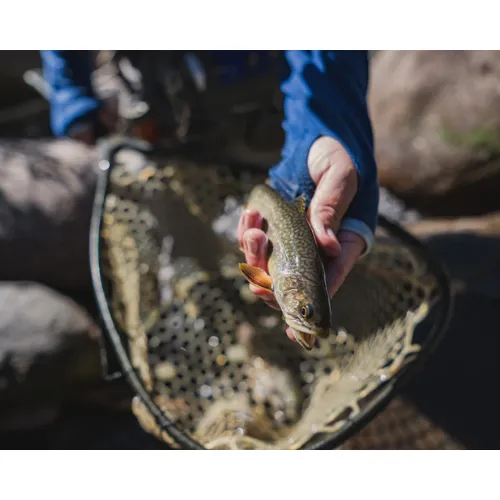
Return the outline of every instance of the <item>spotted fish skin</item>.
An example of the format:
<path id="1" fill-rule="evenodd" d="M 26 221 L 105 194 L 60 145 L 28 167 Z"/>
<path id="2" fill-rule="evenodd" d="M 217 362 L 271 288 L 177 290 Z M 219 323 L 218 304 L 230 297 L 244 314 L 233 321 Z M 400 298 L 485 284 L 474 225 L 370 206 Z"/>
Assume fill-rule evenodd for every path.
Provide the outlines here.
<path id="1" fill-rule="evenodd" d="M 246 208 L 260 213 L 264 220 L 263 230 L 266 232 L 269 242 L 268 269 L 269 273 L 268 279 L 255 280 L 258 271 L 248 266 L 244 269 L 240 266 L 243 273 L 251 283 L 268 288 L 274 293 L 275 298 L 283 313 L 285 321 L 292 329 L 297 340 L 301 346 L 309 350 L 314 346 L 315 337 L 325 338 L 329 334 L 331 319 L 331 305 L 327 287 L 325 271 L 315 238 L 307 219 L 305 201 L 302 197 L 290 203 L 286 201 L 267 184 L 258 184 L 250 193 Z M 256 273 L 251 275 L 252 270 Z"/>

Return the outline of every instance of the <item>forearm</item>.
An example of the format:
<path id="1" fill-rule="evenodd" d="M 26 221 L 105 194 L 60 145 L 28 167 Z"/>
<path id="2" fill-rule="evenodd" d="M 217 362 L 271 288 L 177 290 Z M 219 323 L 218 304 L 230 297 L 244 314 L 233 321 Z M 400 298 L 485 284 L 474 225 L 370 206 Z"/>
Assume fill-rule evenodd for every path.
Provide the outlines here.
<path id="1" fill-rule="evenodd" d="M 91 82 L 92 63 L 90 51 L 41 51 L 44 76 L 51 89 L 50 99 L 51 111 L 51 125 L 54 134 L 58 136 L 67 136 L 70 129 L 95 120 L 96 113 L 100 106 L 100 102 L 94 95 Z"/>
<path id="2" fill-rule="evenodd" d="M 308 172 L 307 159 L 310 147 L 316 139 L 322 136 L 329 136 L 340 142 L 349 154 L 358 173 L 358 190 L 343 220 L 342 227 L 357 233 L 365 239 L 367 246 L 371 246 L 377 222 L 379 196 L 372 129 L 367 107 L 366 98 L 368 87 L 368 55 L 366 51 L 286 51 L 285 56 L 290 73 L 281 85 L 284 94 L 285 119 L 283 125 L 286 135 L 281 162 L 270 171 L 271 184 L 288 200 L 304 194 L 309 202 L 314 192 L 315 186 Z"/>

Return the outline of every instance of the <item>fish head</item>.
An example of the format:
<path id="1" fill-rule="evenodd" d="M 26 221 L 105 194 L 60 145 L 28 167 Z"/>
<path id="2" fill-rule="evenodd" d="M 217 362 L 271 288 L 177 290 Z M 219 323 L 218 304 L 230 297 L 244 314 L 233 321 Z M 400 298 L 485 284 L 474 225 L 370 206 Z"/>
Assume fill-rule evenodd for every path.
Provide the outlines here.
<path id="1" fill-rule="evenodd" d="M 309 350 L 314 346 L 316 337 L 325 338 L 329 336 L 331 325 L 331 304 L 325 280 L 315 280 L 309 276 L 294 276 L 286 275 L 275 280 L 274 287 L 275 296 L 287 324 L 292 330 L 296 339 L 301 346 Z"/>

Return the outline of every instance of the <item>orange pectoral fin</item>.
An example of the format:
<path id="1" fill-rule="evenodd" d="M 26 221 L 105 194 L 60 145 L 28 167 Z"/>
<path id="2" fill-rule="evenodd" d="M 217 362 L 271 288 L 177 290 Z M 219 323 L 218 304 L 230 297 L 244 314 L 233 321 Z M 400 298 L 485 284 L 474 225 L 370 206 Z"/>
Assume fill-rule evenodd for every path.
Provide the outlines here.
<path id="1" fill-rule="evenodd" d="M 272 280 L 269 274 L 261 269 L 251 265 L 244 263 L 240 263 L 239 268 L 242 273 L 249 283 L 269 291 L 273 292 Z"/>

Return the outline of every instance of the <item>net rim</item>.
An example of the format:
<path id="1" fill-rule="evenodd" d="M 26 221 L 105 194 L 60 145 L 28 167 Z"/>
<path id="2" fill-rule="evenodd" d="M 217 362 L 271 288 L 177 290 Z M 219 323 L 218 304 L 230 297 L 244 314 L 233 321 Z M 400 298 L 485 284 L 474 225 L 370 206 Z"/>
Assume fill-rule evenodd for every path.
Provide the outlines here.
<path id="1" fill-rule="evenodd" d="M 105 280 L 102 275 L 100 259 L 101 249 L 101 226 L 105 200 L 109 190 L 109 179 L 117 153 L 125 149 L 134 150 L 142 154 L 165 155 L 179 155 L 197 161 L 222 162 L 230 168 L 241 168 L 262 172 L 262 168 L 254 165 L 238 163 L 219 158 L 211 154 L 203 153 L 193 146 L 174 144 L 170 147 L 155 148 L 147 143 L 130 138 L 111 138 L 99 144 L 98 167 L 98 176 L 92 212 L 89 240 L 89 254 L 92 285 L 102 326 L 103 343 L 110 348 L 103 347 L 103 357 L 114 356 L 119 366 L 118 372 L 113 378 L 123 376 L 154 419 L 160 431 L 166 431 L 182 449 L 205 450 L 206 448 L 176 426 L 155 403 L 131 363 L 124 340 L 125 336 L 116 325 L 106 295 Z M 420 352 L 414 361 L 385 383 L 369 405 L 353 418 L 348 420 L 339 432 L 316 440 L 300 449 L 319 450 L 337 448 L 366 425 L 389 404 L 400 391 L 426 363 L 441 341 L 447 330 L 453 312 L 453 300 L 448 273 L 442 264 L 437 260 L 428 247 L 397 223 L 379 214 L 378 226 L 410 248 L 424 261 L 429 271 L 434 274 L 441 297 L 436 309 L 436 316 Z"/>

